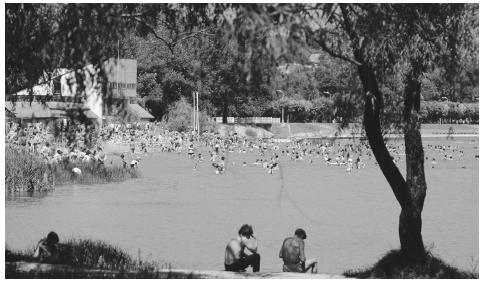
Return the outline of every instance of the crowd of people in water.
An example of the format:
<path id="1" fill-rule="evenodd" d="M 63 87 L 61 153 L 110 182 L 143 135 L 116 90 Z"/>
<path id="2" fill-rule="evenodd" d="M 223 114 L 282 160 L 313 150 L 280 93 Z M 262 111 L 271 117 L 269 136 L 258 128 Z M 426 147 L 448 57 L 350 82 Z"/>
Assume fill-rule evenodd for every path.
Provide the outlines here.
<path id="1" fill-rule="evenodd" d="M 155 152 L 175 153 L 184 156 L 193 161 L 193 170 L 198 170 L 201 164 L 208 164 L 212 167 L 215 174 L 224 174 L 228 166 L 257 166 L 271 174 L 280 168 L 280 162 L 303 162 L 341 168 L 348 173 L 363 169 L 369 164 L 377 164 L 366 141 L 346 142 L 338 140 L 327 140 L 315 143 L 307 140 L 291 141 L 282 143 L 274 139 L 262 139 L 250 138 L 239 135 L 235 132 L 223 135 L 212 132 L 183 132 L 171 131 L 157 123 L 145 123 L 143 124 L 117 125 L 111 124 L 98 129 L 96 141 L 90 143 L 86 141 L 86 128 L 81 128 L 75 132 L 76 136 L 73 143 L 60 142 L 52 136 L 51 130 L 41 124 L 32 125 L 22 128 L 12 126 L 6 136 L 6 142 L 15 146 L 24 147 L 39 155 L 48 163 L 57 163 L 63 161 L 93 163 L 103 166 L 109 163 L 120 162 L 123 168 L 137 168 L 141 161 L 142 157 Z M 426 144 L 426 161 L 431 161 L 431 167 L 435 169 L 438 161 L 452 161 L 464 156 L 464 149 L 458 145 Z M 395 163 L 402 162 L 405 155 L 404 144 L 388 143 L 387 147 Z M 129 148 L 121 153 L 113 153 L 108 156 L 104 149 L 107 143 Z M 228 164 L 228 158 L 230 154 L 247 154 L 245 160 L 238 164 L 232 161 Z M 80 169 L 76 167 L 72 169 L 74 174 L 81 174 Z M 475 158 L 480 158 L 476 153 Z"/>
<path id="2" fill-rule="evenodd" d="M 223 135 L 207 131 L 199 134 L 195 132 L 178 132 L 159 127 L 155 124 L 146 124 L 142 126 L 133 127 L 111 126 L 104 128 L 104 141 L 120 145 L 129 145 L 129 151 L 132 156 L 147 155 L 153 152 L 166 152 L 184 155 L 189 159 L 193 160 L 193 170 L 197 170 L 202 163 L 212 165 L 215 174 L 224 174 L 228 166 L 258 166 L 271 175 L 280 168 L 280 162 L 303 162 L 311 164 L 342 168 L 348 173 L 363 169 L 369 164 L 377 164 L 367 141 L 353 141 L 329 140 L 314 142 L 307 140 L 293 140 L 289 142 L 281 142 L 275 139 L 257 139 L 239 135 L 235 132 Z M 429 144 L 425 146 L 427 161 L 431 160 L 432 169 L 436 166 L 437 161 L 453 161 L 464 156 L 464 148 L 458 145 Z M 395 143 L 391 142 L 386 144 L 395 164 L 404 161 L 405 149 L 403 142 Z M 244 161 L 237 163 L 229 160 L 230 154 L 238 154 L 247 156 Z M 474 158 L 479 158 L 477 153 Z"/>
<path id="3" fill-rule="evenodd" d="M 186 155 L 190 159 L 194 161 L 193 170 L 197 170 L 201 163 L 208 163 L 213 167 L 215 174 L 222 174 L 226 172 L 227 165 L 235 166 L 259 166 L 270 174 L 279 169 L 280 160 L 287 161 L 318 163 L 328 166 L 336 166 L 345 168 L 347 172 L 357 169 L 363 169 L 366 165 L 363 160 L 371 160 L 369 145 L 363 143 L 349 144 L 336 143 L 328 141 L 316 144 L 308 141 L 294 141 L 287 143 L 281 143 L 273 139 L 251 139 L 243 136 L 239 136 L 236 132 L 225 135 L 205 131 L 199 134 L 192 132 L 177 132 L 158 127 L 154 124 L 147 124 L 142 127 L 125 127 L 112 125 L 103 129 L 102 137 L 105 142 L 129 147 L 129 151 L 120 156 L 123 160 L 126 155 L 136 156 L 147 155 L 153 152 L 166 152 Z M 231 163 L 227 164 L 229 154 L 248 154 L 248 158 L 240 164 Z M 255 155 L 255 159 L 249 160 Z"/>

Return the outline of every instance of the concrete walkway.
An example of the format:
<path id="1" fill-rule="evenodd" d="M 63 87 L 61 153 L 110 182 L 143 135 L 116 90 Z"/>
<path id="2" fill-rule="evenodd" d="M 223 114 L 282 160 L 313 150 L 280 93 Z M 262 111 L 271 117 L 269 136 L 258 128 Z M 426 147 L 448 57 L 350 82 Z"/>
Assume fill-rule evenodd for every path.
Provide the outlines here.
<path id="1" fill-rule="evenodd" d="M 124 272 L 100 269 L 84 269 L 67 265 L 51 264 L 46 264 L 20 261 L 18 262 L 5 262 L 5 277 L 7 278 L 107 278 L 148 278 L 165 279 L 169 278 L 176 279 L 327 279 L 346 278 L 341 275 L 315 274 L 283 273 L 284 272 L 277 273 L 259 272 L 261 273 L 243 272 L 209 271 L 181 269 L 163 269 L 155 271 L 145 272 L 128 271 Z"/>

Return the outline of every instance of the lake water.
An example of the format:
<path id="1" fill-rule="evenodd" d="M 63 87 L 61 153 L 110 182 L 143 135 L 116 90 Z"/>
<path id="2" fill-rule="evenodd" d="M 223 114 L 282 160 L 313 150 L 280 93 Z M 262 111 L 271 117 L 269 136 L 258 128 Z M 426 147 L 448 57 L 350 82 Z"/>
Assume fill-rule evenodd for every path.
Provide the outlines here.
<path id="1" fill-rule="evenodd" d="M 6 244 L 12 249 L 25 249 L 34 246 L 37 241 L 51 230 L 58 232 L 62 240 L 69 237 L 96 239 L 120 246 L 135 256 L 169 262 L 176 268 L 223 270 L 224 251 L 227 241 L 236 235 L 240 226 L 245 223 L 253 225 L 259 244 L 262 271 L 281 271 L 281 261 L 277 256 L 283 239 L 300 226 L 307 231 L 306 256 L 319 258 L 319 272 L 336 274 L 348 269 L 367 267 L 375 262 L 387 251 L 399 247 L 398 232 L 399 207 L 379 168 L 371 161 L 364 169 L 347 174 L 343 168 L 327 167 L 318 161 L 314 163 L 281 161 L 282 170 L 272 175 L 254 165 L 242 167 L 241 162 L 253 163 L 256 156 L 230 153 L 227 174 L 215 175 L 207 160 L 196 171 L 192 170 L 193 162 L 183 154 L 154 153 L 141 161 L 142 178 L 119 183 L 89 186 L 65 186 L 47 194 L 32 197 L 22 196 L 6 196 Z M 431 139 L 424 143 L 457 145 L 465 148 L 465 156 L 454 161 L 440 161 L 442 154 L 427 150 L 426 173 L 428 188 L 423 215 L 423 238 L 427 246 L 433 246 L 432 251 L 446 261 L 463 269 L 470 269 L 478 263 L 478 162 L 474 157 L 478 152 L 478 139 L 456 139 L 452 141 Z M 435 168 L 430 168 L 433 155 L 439 158 Z M 397 165 L 404 168 L 404 161 Z"/>

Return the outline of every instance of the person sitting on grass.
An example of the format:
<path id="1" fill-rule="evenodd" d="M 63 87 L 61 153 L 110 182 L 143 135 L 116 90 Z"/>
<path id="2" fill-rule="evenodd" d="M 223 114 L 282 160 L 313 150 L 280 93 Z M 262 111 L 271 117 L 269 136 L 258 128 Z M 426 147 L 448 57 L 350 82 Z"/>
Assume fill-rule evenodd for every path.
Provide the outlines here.
<path id="1" fill-rule="evenodd" d="M 54 263 L 60 260 L 60 251 L 58 243 L 59 243 L 59 238 L 56 232 L 52 231 L 48 233 L 47 237 L 40 240 L 37 245 L 35 249 L 34 256 L 38 261 L 43 263 L 45 262 Z"/>
<path id="2" fill-rule="evenodd" d="M 293 272 L 304 273 L 311 270 L 311 273 L 317 273 L 317 259 L 312 259 L 306 260 L 304 251 L 305 245 L 304 241 L 306 238 L 306 232 L 302 229 L 298 228 L 295 232 L 294 236 L 286 238 L 283 242 L 279 255 L 279 257 L 283 259 L 283 272 Z"/>
<path id="3" fill-rule="evenodd" d="M 260 256 L 257 252 L 257 241 L 253 234 L 253 230 L 251 226 L 247 224 L 243 224 L 239 230 L 237 239 L 232 239 L 227 245 L 225 251 L 225 258 L 224 263 L 226 271 L 232 271 L 237 272 L 244 271 L 248 266 L 252 266 L 253 272 L 259 272 L 260 268 Z"/>

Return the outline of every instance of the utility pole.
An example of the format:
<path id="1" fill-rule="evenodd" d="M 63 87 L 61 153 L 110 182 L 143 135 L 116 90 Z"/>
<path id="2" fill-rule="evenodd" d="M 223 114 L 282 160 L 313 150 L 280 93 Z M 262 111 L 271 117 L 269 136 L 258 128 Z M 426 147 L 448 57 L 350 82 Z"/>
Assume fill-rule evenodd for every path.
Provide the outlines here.
<path id="1" fill-rule="evenodd" d="M 199 92 L 195 91 L 193 93 L 193 130 L 199 134 L 200 130 L 200 126 L 199 109 Z"/>
<path id="2" fill-rule="evenodd" d="M 198 136 L 200 131 L 199 118 L 199 92 L 196 92 L 196 109 L 197 125 L 197 130 Z"/>
<path id="3" fill-rule="evenodd" d="M 195 92 L 193 92 L 193 131 L 196 131 L 196 105 L 195 107 L 196 103 Z"/>
<path id="4" fill-rule="evenodd" d="M 116 79 L 117 81 L 116 80 L 117 88 L 117 93 L 118 97 L 120 97 L 119 80 L 119 69 L 120 61 L 119 63 L 120 59 L 120 42 L 118 39 L 118 45 L 117 52 L 118 50 L 117 54 L 118 52 L 117 61 L 117 75 Z"/>

